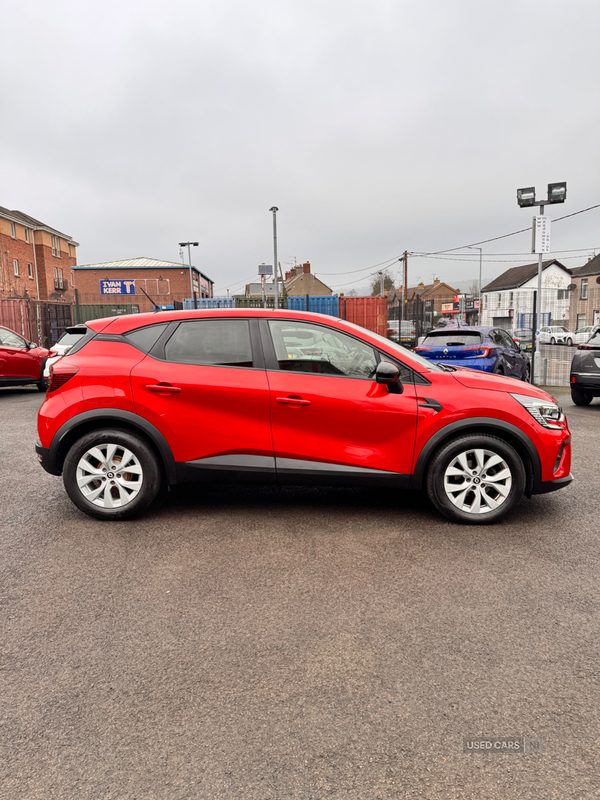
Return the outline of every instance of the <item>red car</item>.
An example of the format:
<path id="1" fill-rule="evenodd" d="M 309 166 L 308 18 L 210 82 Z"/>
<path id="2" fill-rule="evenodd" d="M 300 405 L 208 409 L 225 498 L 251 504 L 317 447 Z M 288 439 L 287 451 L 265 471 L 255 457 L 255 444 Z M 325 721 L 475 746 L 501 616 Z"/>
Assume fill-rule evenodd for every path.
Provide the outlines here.
<path id="1" fill-rule="evenodd" d="M 39 347 L 33 342 L 28 342 L 16 332 L 4 326 L 0 326 L 0 386 L 11 386 L 26 385 L 35 383 L 40 391 L 46 391 L 47 382 L 43 375 L 45 362 L 49 354 L 49 350 Z"/>
<path id="2" fill-rule="evenodd" d="M 48 395 L 39 412 L 37 453 L 43 467 L 54 476 L 62 474 L 67 494 L 80 509 L 99 519 L 126 519 L 139 513 L 154 501 L 162 485 L 188 481 L 255 481 L 285 484 L 363 485 L 423 489 L 444 516 L 464 524 L 498 521 L 525 496 L 553 491 L 571 483 L 571 436 L 562 410 L 546 392 L 513 379 L 428 361 L 378 335 L 342 320 L 307 312 L 214 309 L 120 316 L 86 323 L 87 331 L 69 353 L 52 366 Z"/>

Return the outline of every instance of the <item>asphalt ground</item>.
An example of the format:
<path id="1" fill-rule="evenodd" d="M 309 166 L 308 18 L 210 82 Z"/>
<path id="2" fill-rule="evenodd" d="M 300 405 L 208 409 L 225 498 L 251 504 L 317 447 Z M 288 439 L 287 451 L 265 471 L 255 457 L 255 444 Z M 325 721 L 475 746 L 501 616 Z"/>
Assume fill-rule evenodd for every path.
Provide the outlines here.
<path id="1" fill-rule="evenodd" d="M 69 502 L 60 480 L 43 472 L 34 455 L 36 413 L 43 396 L 31 389 L 0 390 L 0 797 L 4 799 L 177 800 L 200 798 L 267 800 L 346 798 L 590 799 L 600 796 L 599 587 L 598 583 L 600 402 L 578 409 L 562 394 L 573 434 L 575 482 L 565 490 L 523 502 L 506 522 L 492 527 L 457 526 L 441 519 L 422 494 L 337 489 L 214 487 L 179 488 L 154 512 L 134 522 L 108 523 L 88 519 Z M 463 738 L 473 736 L 542 738 L 543 753 L 463 753 Z"/>

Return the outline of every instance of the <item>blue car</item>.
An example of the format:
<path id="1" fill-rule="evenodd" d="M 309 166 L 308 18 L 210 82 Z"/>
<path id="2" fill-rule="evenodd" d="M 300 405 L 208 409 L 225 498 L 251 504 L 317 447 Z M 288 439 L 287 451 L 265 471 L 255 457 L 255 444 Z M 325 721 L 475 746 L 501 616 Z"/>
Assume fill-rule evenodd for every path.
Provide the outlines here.
<path id="1" fill-rule="evenodd" d="M 519 347 L 507 331 L 497 327 L 450 326 L 429 332 L 423 341 L 415 350 L 420 356 L 437 363 L 444 363 L 457 367 L 466 367 L 516 378 L 525 381 L 529 381 L 531 369 L 529 358 Z"/>

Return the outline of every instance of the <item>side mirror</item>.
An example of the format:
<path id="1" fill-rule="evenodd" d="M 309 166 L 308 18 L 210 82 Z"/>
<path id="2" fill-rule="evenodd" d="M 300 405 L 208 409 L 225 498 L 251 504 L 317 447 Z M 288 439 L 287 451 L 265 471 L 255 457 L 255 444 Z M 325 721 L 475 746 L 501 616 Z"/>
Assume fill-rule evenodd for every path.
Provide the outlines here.
<path id="1" fill-rule="evenodd" d="M 400 373 L 398 367 L 390 362 L 385 361 L 381 361 L 377 366 L 375 374 L 375 379 L 378 384 L 384 384 L 388 386 L 388 391 L 395 393 L 403 393 L 403 386 L 399 379 Z"/>
<path id="2" fill-rule="evenodd" d="M 37 344 L 33 342 L 29 342 L 27 345 L 28 349 L 35 349 L 39 346 Z"/>

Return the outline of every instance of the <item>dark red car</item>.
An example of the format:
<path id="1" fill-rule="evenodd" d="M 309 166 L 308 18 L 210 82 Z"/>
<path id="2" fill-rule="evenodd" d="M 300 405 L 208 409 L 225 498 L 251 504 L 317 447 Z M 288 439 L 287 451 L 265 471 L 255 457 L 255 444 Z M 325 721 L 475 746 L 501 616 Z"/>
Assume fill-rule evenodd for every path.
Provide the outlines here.
<path id="1" fill-rule="evenodd" d="M 238 309 L 234 310 L 183 311 L 124 316 L 87 322 L 87 332 L 68 354 L 51 367 L 50 387 L 38 419 L 39 440 L 36 450 L 43 467 L 54 476 L 62 474 L 67 493 L 80 509 L 100 519 L 125 519 L 139 513 L 153 501 L 162 485 L 188 481 L 257 481 L 284 484 L 364 485 L 424 489 L 442 514 L 461 523 L 495 522 L 517 505 L 523 496 L 553 491 L 571 483 L 571 436 L 562 410 L 547 393 L 511 378 L 430 362 L 384 338 L 345 321 L 314 313 Z"/>
<path id="2" fill-rule="evenodd" d="M 45 391 L 47 383 L 43 375 L 45 362 L 49 354 L 49 350 L 39 347 L 34 342 L 28 342 L 16 332 L 4 326 L 0 326 L 0 386 L 11 386 L 26 385 L 35 383 L 40 391 Z"/>

